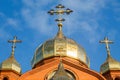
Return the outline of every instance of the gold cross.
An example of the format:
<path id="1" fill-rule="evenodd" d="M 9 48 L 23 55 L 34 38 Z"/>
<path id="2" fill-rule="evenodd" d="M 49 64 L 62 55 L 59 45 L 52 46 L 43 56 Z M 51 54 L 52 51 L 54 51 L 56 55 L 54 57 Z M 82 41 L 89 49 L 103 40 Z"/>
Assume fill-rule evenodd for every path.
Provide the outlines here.
<path id="1" fill-rule="evenodd" d="M 56 7 L 57 10 L 55 10 L 51 9 L 51 10 L 47 12 L 51 15 L 55 15 L 54 14 L 58 15 L 58 19 L 54 20 L 58 22 L 58 27 L 62 27 L 62 22 L 66 20 L 65 19 L 61 17 L 64 13 L 68 14 L 68 15 L 72 12 L 74 12 L 68 8 L 65 10 L 63 9 L 66 7 L 62 6 L 64 5 L 58 4 Z"/>
<path id="2" fill-rule="evenodd" d="M 106 44 L 106 48 L 108 55 L 110 55 L 110 51 L 109 44 L 112 44 L 114 42 L 107 39 L 109 38 L 105 37 L 104 40 L 98 41 L 101 43 L 102 43 Z"/>
<path id="3" fill-rule="evenodd" d="M 22 41 L 21 40 L 17 40 L 17 37 L 15 35 L 13 40 L 8 40 L 9 43 L 12 43 L 12 53 L 14 56 L 15 47 L 16 49 L 16 43 L 21 43 Z"/>

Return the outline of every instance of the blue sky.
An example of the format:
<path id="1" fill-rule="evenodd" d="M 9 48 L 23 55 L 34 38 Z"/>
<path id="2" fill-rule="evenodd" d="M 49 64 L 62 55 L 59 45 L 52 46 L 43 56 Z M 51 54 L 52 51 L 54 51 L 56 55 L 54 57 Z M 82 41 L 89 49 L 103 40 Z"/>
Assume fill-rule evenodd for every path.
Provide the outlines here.
<path id="1" fill-rule="evenodd" d="M 36 48 L 41 44 L 47 40 L 54 37 L 56 34 L 58 29 L 56 24 L 58 24 L 53 20 L 57 17 L 55 16 L 51 16 L 46 13 L 51 9 L 54 9 L 55 6 L 61 3 L 62 4 L 68 8 L 72 9 L 74 12 L 70 15 L 69 16 L 63 15 L 66 20 L 63 24 L 63 31 L 66 36 L 73 39 L 82 46 L 85 50 L 87 54 L 90 59 L 90 68 L 99 72 L 100 68 L 100 65 L 105 61 L 106 57 L 106 53 L 105 46 L 101 44 L 99 44 L 99 40 L 103 40 L 103 39 L 106 35 L 109 39 L 114 41 L 114 44 L 111 44 L 110 47 L 112 57 L 119 61 L 120 61 L 120 55 L 119 51 L 120 47 L 120 18 L 120 0 L 75 0 L 77 1 L 69 0 L 56 0 L 58 1 L 52 0 L 0 0 L 0 57 L 0 62 L 4 61 L 5 60 L 10 56 L 11 50 L 11 44 L 6 42 L 8 41 L 6 40 L 12 39 L 15 35 L 20 39 L 22 40 L 22 43 L 18 44 L 15 52 L 15 56 L 17 60 L 21 65 L 22 69 L 22 72 L 25 72 L 31 69 L 31 65 L 30 63 L 33 56 Z"/>

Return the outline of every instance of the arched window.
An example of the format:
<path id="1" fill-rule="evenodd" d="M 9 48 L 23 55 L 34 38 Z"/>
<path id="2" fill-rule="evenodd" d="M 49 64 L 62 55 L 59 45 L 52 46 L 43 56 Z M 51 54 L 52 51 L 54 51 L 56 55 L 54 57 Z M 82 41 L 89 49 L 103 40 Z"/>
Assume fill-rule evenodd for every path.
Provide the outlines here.
<path id="1" fill-rule="evenodd" d="M 70 71 L 69 70 L 65 70 L 67 74 L 72 80 L 76 80 L 76 78 L 74 74 Z M 47 80 L 53 80 L 51 78 L 53 77 L 57 70 L 56 70 L 52 72 L 48 74 L 48 76 L 44 79 Z M 62 80 L 64 79 L 59 79 Z"/>
<path id="2" fill-rule="evenodd" d="M 4 77 L 3 80 L 9 80 L 8 77 Z"/>
<path id="3" fill-rule="evenodd" d="M 113 80 L 120 80 L 120 77 L 117 77 Z"/>

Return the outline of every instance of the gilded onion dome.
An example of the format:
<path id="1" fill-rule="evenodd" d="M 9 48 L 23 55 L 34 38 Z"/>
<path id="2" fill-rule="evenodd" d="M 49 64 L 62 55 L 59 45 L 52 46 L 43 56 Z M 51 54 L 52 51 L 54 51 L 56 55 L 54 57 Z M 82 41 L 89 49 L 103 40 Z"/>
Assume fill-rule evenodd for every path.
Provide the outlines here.
<path id="1" fill-rule="evenodd" d="M 114 41 L 109 41 L 107 37 L 105 37 L 104 40 L 100 41 L 100 43 L 102 43 L 106 44 L 107 56 L 107 58 L 105 62 L 101 65 L 100 70 L 102 74 L 108 71 L 113 70 L 120 70 L 120 62 L 117 61 L 111 57 L 110 53 L 109 44 L 112 44 L 113 42 Z"/>
<path id="2" fill-rule="evenodd" d="M 119 62 L 114 59 L 109 55 L 108 55 L 106 60 L 101 66 L 100 70 L 102 74 L 110 70 L 120 70 L 120 62 Z"/>
<path id="3" fill-rule="evenodd" d="M 76 59 L 82 62 L 86 65 L 89 66 L 89 60 L 83 47 L 82 47 L 73 40 L 65 37 L 62 32 L 61 28 L 59 26 L 59 30 L 56 37 L 52 39 L 46 41 L 46 42 L 39 46 L 38 47 L 36 50 L 31 63 L 33 68 L 34 67 L 35 67 L 36 64 L 40 62 L 40 61 L 45 59 L 48 58 L 58 56 L 64 56 Z"/>
<path id="4" fill-rule="evenodd" d="M 14 56 L 14 54 L 16 46 L 15 47 L 16 43 L 21 42 L 19 39 L 18 41 L 16 36 L 15 35 L 14 40 L 8 40 L 9 43 L 12 43 L 12 51 L 10 56 L 7 60 L 3 61 L 0 65 L 0 70 L 9 70 L 17 72 L 19 74 L 21 74 L 21 69 L 20 65 L 16 60 Z"/>
<path id="5" fill-rule="evenodd" d="M 11 70 L 17 72 L 19 75 L 21 73 L 21 69 L 20 65 L 16 60 L 14 57 L 14 55 L 11 55 L 7 60 L 3 61 L 0 65 L 0 70 Z"/>
<path id="6" fill-rule="evenodd" d="M 31 63 L 32 64 L 32 68 L 34 68 L 36 64 L 40 62 L 40 61 L 45 59 L 48 58 L 58 56 L 64 56 L 76 59 L 80 61 L 86 65 L 87 66 L 89 66 L 89 60 L 84 49 L 78 44 L 75 41 L 64 36 L 62 32 L 62 22 L 66 20 L 62 18 L 61 19 L 61 15 L 65 13 L 68 14 L 70 14 L 72 11 L 73 13 L 73 11 L 69 9 L 63 10 L 65 7 L 60 4 L 57 7 L 56 5 L 57 10 L 55 12 L 53 9 L 48 12 L 49 13 L 52 15 L 54 14 L 59 15 L 59 18 L 55 20 L 58 22 L 58 29 L 59 27 L 57 35 L 56 34 L 55 38 L 48 40 L 41 45 L 39 46 L 38 47 L 36 50 Z"/>

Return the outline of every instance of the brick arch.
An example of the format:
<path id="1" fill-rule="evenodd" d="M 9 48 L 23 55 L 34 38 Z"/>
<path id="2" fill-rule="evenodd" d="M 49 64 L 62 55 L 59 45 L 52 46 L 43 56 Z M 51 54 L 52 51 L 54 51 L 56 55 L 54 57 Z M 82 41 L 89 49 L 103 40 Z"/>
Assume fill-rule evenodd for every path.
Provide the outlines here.
<path id="1" fill-rule="evenodd" d="M 9 78 L 10 77 L 6 76 L 5 77 L 4 76 L 2 80 L 9 80 Z"/>
<path id="2" fill-rule="evenodd" d="M 113 80 L 120 80 L 120 77 L 117 77 Z"/>
<path id="3" fill-rule="evenodd" d="M 78 80 L 78 77 L 75 73 L 75 72 L 68 69 L 65 69 L 66 72 L 70 75 L 76 80 L 77 79 Z M 49 73 L 47 75 L 46 73 L 45 80 L 48 80 L 48 76 L 50 79 L 49 75 L 53 74 L 58 70 L 56 69 L 49 71 Z M 51 77 L 52 77 L 52 76 L 51 75 Z"/>

